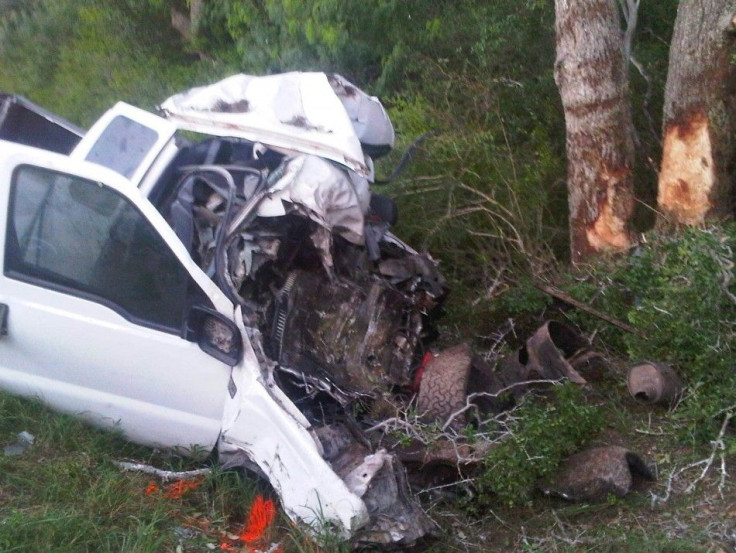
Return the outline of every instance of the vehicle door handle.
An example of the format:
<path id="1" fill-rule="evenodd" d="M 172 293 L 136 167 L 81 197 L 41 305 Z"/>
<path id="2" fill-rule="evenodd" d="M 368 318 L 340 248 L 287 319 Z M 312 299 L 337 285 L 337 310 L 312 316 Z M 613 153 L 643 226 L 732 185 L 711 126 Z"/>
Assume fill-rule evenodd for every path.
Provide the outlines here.
<path id="1" fill-rule="evenodd" d="M 9 306 L 6 304 L 0 303 L 0 337 L 8 335 L 8 320 Z"/>

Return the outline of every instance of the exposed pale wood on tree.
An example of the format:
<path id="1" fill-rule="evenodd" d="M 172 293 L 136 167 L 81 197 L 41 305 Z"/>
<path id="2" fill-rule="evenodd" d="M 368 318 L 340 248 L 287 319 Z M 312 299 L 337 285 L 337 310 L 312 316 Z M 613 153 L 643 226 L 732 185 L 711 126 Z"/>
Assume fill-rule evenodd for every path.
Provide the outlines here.
<path id="1" fill-rule="evenodd" d="M 626 250 L 633 242 L 630 224 L 633 207 L 633 128 L 628 90 L 627 63 L 623 50 L 623 38 L 617 0 L 556 0 L 557 57 L 555 67 L 555 80 L 559 89 L 565 114 L 567 136 L 568 178 L 568 196 L 570 216 L 571 255 L 573 262 L 581 261 L 598 252 Z"/>
<path id="2" fill-rule="evenodd" d="M 718 219 L 733 216 L 734 142 L 733 135 L 736 125 L 736 69 L 732 61 L 736 44 L 734 21 L 736 17 L 736 0 L 682 0 L 679 6 L 670 51 L 669 68 L 666 86 L 663 125 L 663 154 L 659 178 L 658 201 L 660 209 L 666 218 L 685 224 L 699 224 L 708 219 Z"/>

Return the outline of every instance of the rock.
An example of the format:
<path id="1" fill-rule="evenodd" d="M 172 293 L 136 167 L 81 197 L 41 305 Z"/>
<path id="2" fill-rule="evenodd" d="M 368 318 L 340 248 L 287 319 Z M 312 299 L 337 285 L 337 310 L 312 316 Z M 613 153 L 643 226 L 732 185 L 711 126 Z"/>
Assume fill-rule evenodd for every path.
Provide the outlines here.
<path id="1" fill-rule="evenodd" d="M 623 447 L 617 446 L 605 446 L 587 449 L 573 455 L 564 462 L 560 471 L 546 484 L 541 486 L 542 491 L 549 495 L 556 495 L 572 501 L 596 501 L 604 499 L 610 494 L 621 497 L 630 492 L 634 474 L 649 480 L 656 480 L 652 470 L 640 456 Z"/>

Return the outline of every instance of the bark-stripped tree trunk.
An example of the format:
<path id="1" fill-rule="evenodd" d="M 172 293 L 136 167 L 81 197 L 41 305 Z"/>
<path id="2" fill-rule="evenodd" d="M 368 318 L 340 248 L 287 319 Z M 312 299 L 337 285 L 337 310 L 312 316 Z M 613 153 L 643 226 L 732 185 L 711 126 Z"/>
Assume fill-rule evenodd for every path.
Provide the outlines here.
<path id="1" fill-rule="evenodd" d="M 679 6 L 671 44 L 663 120 L 663 154 L 658 186 L 658 203 L 665 218 L 688 224 L 698 224 L 708 219 L 717 219 L 733 215 L 734 141 L 733 135 L 736 130 L 736 71 L 733 59 L 736 43 L 736 0 L 682 0 Z"/>
<path id="2" fill-rule="evenodd" d="M 630 225 L 633 208 L 633 128 L 628 90 L 627 61 L 623 54 L 623 34 L 616 0 L 555 0 L 556 12 L 557 55 L 555 66 L 555 80 L 559 89 L 565 114 L 567 139 L 566 144 L 568 163 L 568 193 L 570 217 L 571 256 L 573 262 L 580 262 L 598 252 L 626 250 L 633 241 Z"/>

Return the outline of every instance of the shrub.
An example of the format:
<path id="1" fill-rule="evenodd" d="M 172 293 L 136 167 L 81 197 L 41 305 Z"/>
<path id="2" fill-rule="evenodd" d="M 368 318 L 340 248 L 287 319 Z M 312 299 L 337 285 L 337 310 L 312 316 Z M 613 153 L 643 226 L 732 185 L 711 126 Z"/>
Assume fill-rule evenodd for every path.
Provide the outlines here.
<path id="1" fill-rule="evenodd" d="M 58 0 L 38 0 L 25 10 L 0 15 L 0 57 L 3 61 L 3 70 L 0 74 L 0 90 L 26 96 L 42 106 L 83 126 L 90 125 L 101 113 L 120 99 L 150 110 L 174 92 L 221 76 L 228 71 L 226 65 L 196 60 L 184 52 L 179 36 L 170 25 L 168 11 L 155 3 L 142 0 Z"/>
<path id="2" fill-rule="evenodd" d="M 640 331 L 641 335 L 626 333 L 607 327 L 601 338 L 635 361 L 649 360 L 670 364 L 683 376 L 690 390 L 674 414 L 701 440 L 712 440 L 721 422 L 713 418 L 736 408 L 736 372 L 733 361 L 736 350 L 736 289 L 733 272 L 733 252 L 736 247 L 736 226 L 730 224 L 724 227 L 705 229 L 690 228 L 663 233 L 657 232 L 648 235 L 645 242 L 627 257 L 591 268 L 589 280 L 576 282 L 569 281 L 567 288 L 572 295 L 608 313 L 625 320 Z M 583 312 L 571 314 L 583 326 L 600 325 Z"/>
<path id="3" fill-rule="evenodd" d="M 601 430 L 603 423 L 603 416 L 597 408 L 587 404 L 582 390 L 577 384 L 565 383 L 554 387 L 551 399 L 528 394 L 514 412 L 509 424 L 510 435 L 484 457 L 482 471 L 477 480 L 478 498 L 468 505 L 474 509 L 496 499 L 510 505 L 527 502 L 535 482 L 553 471 L 565 457 L 573 453 Z"/>

